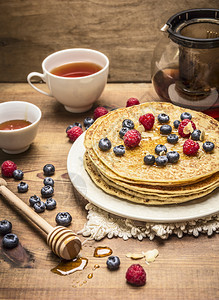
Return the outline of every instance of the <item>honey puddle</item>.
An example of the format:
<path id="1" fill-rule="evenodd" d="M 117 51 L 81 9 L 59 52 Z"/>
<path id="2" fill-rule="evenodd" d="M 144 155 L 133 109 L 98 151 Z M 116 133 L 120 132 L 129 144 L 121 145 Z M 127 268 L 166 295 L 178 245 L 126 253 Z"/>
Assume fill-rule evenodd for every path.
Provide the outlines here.
<path id="1" fill-rule="evenodd" d="M 88 260 L 89 259 L 80 257 L 81 258 L 77 258 L 71 261 L 63 261 L 58 264 L 55 268 L 51 269 L 52 272 L 63 276 L 71 274 L 77 271 L 81 271 L 82 270 L 86 267 L 88 263 Z"/>
<path id="2" fill-rule="evenodd" d="M 87 278 L 89 279 L 93 278 L 93 273 L 89 273 L 91 274 L 88 274 Z"/>
<path id="3" fill-rule="evenodd" d="M 95 247 L 94 254 L 93 256 L 96 257 L 105 257 L 111 255 L 113 251 L 112 250 L 111 248 L 107 247 L 97 247 L 96 249 Z"/>

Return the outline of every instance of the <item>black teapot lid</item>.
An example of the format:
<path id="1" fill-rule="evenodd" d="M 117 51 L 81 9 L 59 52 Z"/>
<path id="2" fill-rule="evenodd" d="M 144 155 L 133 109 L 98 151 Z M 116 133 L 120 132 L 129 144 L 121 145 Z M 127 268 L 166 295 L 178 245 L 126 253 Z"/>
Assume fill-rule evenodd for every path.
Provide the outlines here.
<path id="1" fill-rule="evenodd" d="M 185 47 L 193 48 L 206 49 L 214 48 L 219 47 L 219 9 L 190 9 L 178 13 L 174 15 L 168 20 L 166 24 L 163 28 L 163 30 L 168 32 L 170 39 L 179 44 Z"/>

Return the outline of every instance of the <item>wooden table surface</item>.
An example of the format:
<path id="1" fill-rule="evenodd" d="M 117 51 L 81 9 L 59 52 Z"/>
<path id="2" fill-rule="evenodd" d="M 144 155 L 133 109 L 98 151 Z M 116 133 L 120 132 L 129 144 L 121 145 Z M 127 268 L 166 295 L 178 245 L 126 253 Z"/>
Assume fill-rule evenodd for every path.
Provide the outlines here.
<path id="1" fill-rule="evenodd" d="M 22 246 L 15 251 L 7 252 L 3 249 L 0 250 L 0 299 L 132 299 L 188 299 L 219 299 L 218 287 L 219 283 L 219 236 L 216 234 L 209 238 L 205 235 L 201 235 L 197 238 L 190 236 L 185 236 L 180 239 L 172 235 L 168 240 L 155 239 L 151 241 L 147 238 L 142 241 L 131 239 L 125 242 L 122 238 L 105 239 L 98 241 L 88 241 L 81 251 L 81 256 L 88 258 L 88 266 L 83 270 L 67 276 L 60 276 L 50 271 L 61 261 L 50 250 L 47 245 L 44 234 L 26 220 L 0 196 L 0 220 L 7 219 L 13 223 L 13 232 L 17 234 Z M 66 164 L 68 153 L 72 145 L 66 136 L 65 130 L 68 125 L 77 122 L 82 122 L 86 116 L 92 116 L 93 111 L 81 114 L 73 114 L 66 112 L 62 105 L 52 98 L 39 94 L 26 84 L 0 84 L 0 102 L 17 100 L 26 101 L 36 104 L 41 109 L 43 114 L 38 134 L 34 142 L 26 153 L 15 155 L 6 154 L 0 150 L 0 164 L 7 159 L 14 161 L 24 172 L 24 180 L 30 185 L 27 193 L 18 195 L 26 204 L 31 195 L 40 195 L 44 176 L 42 170 L 46 163 L 54 164 L 56 171 L 53 177 L 55 181 L 55 190 L 54 197 L 57 202 L 57 208 L 52 211 L 45 211 L 41 216 L 47 220 L 51 225 L 55 226 L 55 217 L 58 212 L 68 211 L 74 217 L 70 228 L 76 232 L 84 227 L 87 215 L 84 207 L 86 203 L 75 190 L 68 177 Z M 141 102 L 153 100 L 158 100 L 150 84 L 108 84 L 96 105 L 103 105 L 112 108 L 123 107 L 129 97 L 138 97 Z M 134 287 L 127 284 L 125 278 L 126 269 L 133 263 L 139 263 L 145 268 L 147 275 L 147 284 L 142 287 Z M 94 249 L 98 246 L 108 246 L 113 250 L 113 254 L 120 257 L 121 265 L 118 271 L 110 272 L 106 267 L 106 258 L 93 258 Z M 124 255 L 129 252 L 144 252 L 155 248 L 159 249 L 159 255 L 155 261 L 148 266 L 144 260 L 134 261 Z M 12 179 L 7 179 L 8 187 L 17 195 L 17 183 Z M 93 279 L 87 279 L 88 273 L 93 273 Z M 93 272 L 94 264 L 101 266 Z"/>

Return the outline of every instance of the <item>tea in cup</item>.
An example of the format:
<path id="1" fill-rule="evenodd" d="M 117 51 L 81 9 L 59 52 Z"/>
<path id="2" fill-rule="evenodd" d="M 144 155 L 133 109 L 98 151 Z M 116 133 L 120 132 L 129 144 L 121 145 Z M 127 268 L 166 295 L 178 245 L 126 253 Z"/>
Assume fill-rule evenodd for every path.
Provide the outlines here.
<path id="1" fill-rule="evenodd" d="M 36 72 L 31 72 L 27 77 L 27 81 L 33 88 L 42 93 L 49 96 L 55 97 L 59 102 L 63 104 L 66 110 L 72 112 L 77 113 L 84 112 L 90 109 L 95 101 L 99 98 L 104 89 L 107 80 L 109 67 L 109 60 L 104 54 L 98 51 L 89 49 L 79 48 L 75 48 L 73 49 L 68 49 L 56 52 L 44 59 L 42 66 L 43 74 Z M 50 94 L 38 88 L 31 82 L 31 78 L 35 76 L 40 77 L 47 85 L 50 91 Z"/>

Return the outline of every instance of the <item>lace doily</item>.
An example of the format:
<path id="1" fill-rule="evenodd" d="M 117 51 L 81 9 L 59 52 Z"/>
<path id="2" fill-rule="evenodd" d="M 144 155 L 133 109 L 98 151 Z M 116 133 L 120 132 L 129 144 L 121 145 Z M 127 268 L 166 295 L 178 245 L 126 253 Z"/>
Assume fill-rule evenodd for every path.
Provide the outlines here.
<path id="1" fill-rule="evenodd" d="M 198 237 L 200 233 L 206 234 L 210 236 L 214 233 L 219 233 L 219 215 L 211 215 L 201 219 L 196 219 L 184 222 L 165 224 L 134 221 L 129 219 L 118 217 L 107 212 L 97 207 L 90 203 L 88 203 L 85 208 L 88 210 L 87 221 L 83 229 L 78 232 L 78 234 L 81 234 L 85 237 L 89 237 L 89 239 L 101 240 L 102 238 L 106 237 L 110 238 L 117 237 L 123 238 L 125 240 L 132 238 L 136 238 L 141 241 L 144 238 L 148 238 L 152 240 L 157 236 L 163 239 L 167 239 L 171 235 L 175 235 L 181 238 L 186 234 L 191 235 Z"/>

